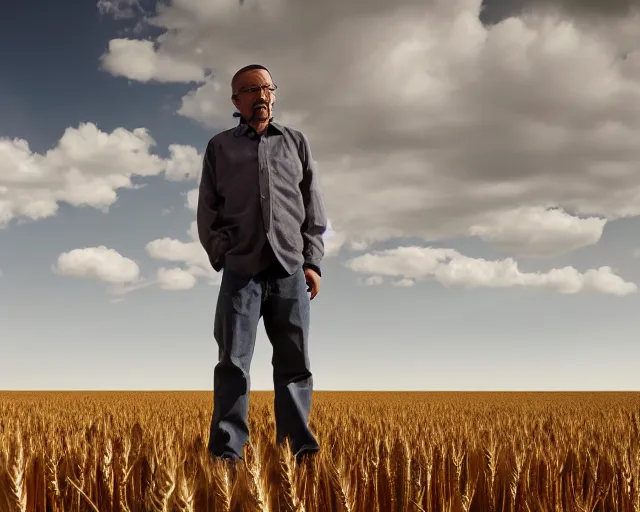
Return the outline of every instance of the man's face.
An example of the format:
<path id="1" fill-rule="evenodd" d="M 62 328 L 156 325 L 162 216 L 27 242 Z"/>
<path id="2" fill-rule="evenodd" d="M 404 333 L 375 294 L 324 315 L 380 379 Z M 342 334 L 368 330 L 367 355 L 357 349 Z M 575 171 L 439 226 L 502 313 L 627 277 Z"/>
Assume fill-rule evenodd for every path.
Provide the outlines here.
<path id="1" fill-rule="evenodd" d="M 252 91 L 251 88 L 256 88 L 261 86 L 274 86 L 268 71 L 261 69 L 247 71 L 240 76 L 237 83 L 236 98 L 232 98 L 233 103 L 243 117 L 249 122 L 253 122 L 268 121 L 272 115 L 272 106 L 275 101 L 275 93 L 268 90 L 267 87 Z"/>

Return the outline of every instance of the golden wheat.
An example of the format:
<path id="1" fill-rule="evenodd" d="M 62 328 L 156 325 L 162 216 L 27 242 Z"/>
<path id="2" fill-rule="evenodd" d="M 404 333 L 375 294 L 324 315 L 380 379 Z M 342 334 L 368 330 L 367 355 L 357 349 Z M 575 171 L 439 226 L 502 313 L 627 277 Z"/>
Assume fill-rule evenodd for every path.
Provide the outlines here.
<path id="1" fill-rule="evenodd" d="M 242 461 L 234 466 L 211 458 L 206 450 L 210 418 L 210 393 L 139 393 L 9 392 L 0 394 L 0 512 L 152 511 L 343 512 L 506 512 L 543 511 L 640 512 L 640 393 L 361 393 L 315 392 L 311 426 L 321 443 L 321 453 L 296 465 L 289 444 L 274 445 L 275 425 L 272 408 L 273 392 L 252 392 L 249 419 L 251 437 Z"/>

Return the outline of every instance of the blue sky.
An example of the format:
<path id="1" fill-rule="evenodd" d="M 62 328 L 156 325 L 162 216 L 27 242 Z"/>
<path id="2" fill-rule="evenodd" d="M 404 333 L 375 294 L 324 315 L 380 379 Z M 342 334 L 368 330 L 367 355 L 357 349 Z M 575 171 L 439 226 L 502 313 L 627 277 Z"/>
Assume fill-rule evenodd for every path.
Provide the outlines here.
<path id="1" fill-rule="evenodd" d="M 638 147 L 640 78 L 634 19 L 622 13 L 581 9 L 577 2 L 566 2 L 564 11 L 550 10 L 545 2 L 530 3 L 527 14 L 493 1 L 480 16 L 480 1 L 417 2 L 328 2 L 311 7 L 280 0 L 253 2 L 179 0 L 162 6 L 133 0 L 63 3 L 43 16 L 32 15 L 43 4 L 29 0 L 8 5 L 0 25 L 0 272 L 0 389 L 212 389 L 217 349 L 211 333 L 219 280 L 193 235 L 201 154 L 211 136 L 234 125 L 229 83 L 232 72 L 250 62 L 267 64 L 279 86 L 275 118 L 306 133 L 320 172 L 332 229 L 327 234 L 321 294 L 313 301 L 310 355 L 316 390 L 638 390 L 638 243 L 640 184 Z M 260 325 L 251 373 L 253 390 L 272 389 L 271 347 Z"/>

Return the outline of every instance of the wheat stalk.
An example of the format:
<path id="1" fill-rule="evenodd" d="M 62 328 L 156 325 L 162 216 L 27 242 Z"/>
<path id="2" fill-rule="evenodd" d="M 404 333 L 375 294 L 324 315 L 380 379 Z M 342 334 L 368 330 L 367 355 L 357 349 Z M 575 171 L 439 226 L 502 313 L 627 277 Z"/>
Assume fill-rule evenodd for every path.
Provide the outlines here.
<path id="1" fill-rule="evenodd" d="M 112 499 L 114 492 L 114 484 L 112 464 L 113 464 L 113 444 L 111 438 L 108 436 L 104 443 L 101 464 L 101 471 L 102 485 L 106 492 L 106 507 L 110 510 L 112 507 Z"/>
<path id="2" fill-rule="evenodd" d="M 217 499 L 223 512 L 230 512 L 231 510 L 232 484 L 229 472 L 230 468 L 226 467 L 227 464 L 223 461 L 214 461 L 214 471 L 213 476 L 214 492 Z"/>
<path id="3" fill-rule="evenodd" d="M 79 496 L 83 497 L 95 512 L 100 512 L 96 505 L 93 502 L 86 494 L 77 483 L 75 483 L 68 475 L 66 478 L 67 482 L 71 484 L 78 492 Z"/>
<path id="4" fill-rule="evenodd" d="M 354 505 L 352 498 L 351 489 L 350 485 L 343 472 L 338 466 L 336 462 L 328 459 L 327 464 L 332 490 L 337 496 L 340 504 L 344 512 L 352 512 Z"/>
<path id="5" fill-rule="evenodd" d="M 247 459 L 248 485 L 250 493 L 255 509 L 260 512 L 270 512 L 268 497 L 269 495 L 269 489 L 262 470 L 261 445 L 257 445 L 249 444 L 247 452 Z"/>
<path id="6" fill-rule="evenodd" d="M 151 509 L 155 512 L 168 512 L 167 508 L 170 497 L 175 488 L 175 464 L 176 466 L 175 456 L 164 446 L 158 447 L 156 443 L 152 443 L 153 455 L 156 464 L 151 491 L 149 495 L 148 503 Z M 160 450 L 160 455 L 157 454 Z"/>
<path id="7" fill-rule="evenodd" d="M 295 463 L 294 458 L 288 438 L 278 449 L 278 466 L 281 482 L 281 496 L 284 502 L 280 506 L 282 511 L 287 512 L 305 512 L 304 504 L 297 493 L 297 479 L 295 471 Z"/>
<path id="8" fill-rule="evenodd" d="M 195 497 L 196 487 L 195 482 L 197 473 L 195 469 L 188 474 L 186 463 L 187 457 L 185 453 L 178 465 L 176 473 L 175 506 L 178 512 L 195 512 Z"/>
<path id="9" fill-rule="evenodd" d="M 495 512 L 592 511 L 640 512 L 640 444 L 637 439 L 639 414 L 629 411 L 639 400 L 627 397 L 628 404 L 607 409 L 593 402 L 571 407 L 550 403 L 528 406 L 526 396 L 506 411 L 507 396 L 496 397 L 496 409 L 470 401 L 433 398 L 410 404 L 399 395 L 387 395 L 384 407 L 361 400 L 342 402 L 339 398 L 316 409 L 316 430 L 328 443 L 320 457 L 309 458 L 296 467 L 289 449 L 279 454 L 270 443 L 275 427 L 265 403 L 250 415 L 252 428 L 260 442 L 247 446 L 247 465 L 237 464 L 234 479 L 225 463 L 209 464 L 204 441 L 210 416 L 205 407 L 194 402 L 153 398 L 136 398 L 131 406 L 100 403 L 90 400 L 46 401 L 27 407 L 0 396 L 0 512 L 47 510 L 61 512 L 125 510 L 164 511 L 227 510 L 250 512 L 277 512 L 304 507 L 307 512 L 322 512 L 347 510 L 371 512 L 463 512 L 477 507 Z M 142 444 L 142 429 L 158 442 Z"/>
<path id="10" fill-rule="evenodd" d="M 45 475 L 47 495 L 53 503 L 53 507 L 56 509 L 62 498 L 58 480 L 58 466 L 60 458 L 56 459 L 53 449 L 52 447 L 47 449 L 47 452 L 45 460 Z"/>
<path id="11" fill-rule="evenodd" d="M 8 462 L 7 475 L 7 487 L 5 496 L 11 508 L 16 512 L 27 512 L 27 496 L 25 475 L 27 463 L 25 459 L 23 448 L 21 431 L 19 429 L 15 435 L 14 445 L 5 450 L 6 458 Z"/>

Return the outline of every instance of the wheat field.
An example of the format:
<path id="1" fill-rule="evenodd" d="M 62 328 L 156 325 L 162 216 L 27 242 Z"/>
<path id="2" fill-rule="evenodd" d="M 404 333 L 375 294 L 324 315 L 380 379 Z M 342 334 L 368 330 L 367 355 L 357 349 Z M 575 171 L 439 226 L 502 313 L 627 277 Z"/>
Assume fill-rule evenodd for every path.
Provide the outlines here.
<path id="1" fill-rule="evenodd" d="M 246 448 L 243 462 L 233 468 L 208 456 L 206 449 L 212 406 L 212 392 L 0 392 L 0 512 L 63 511 L 249 511 L 362 512 L 473 511 L 509 512 L 526 511 L 591 511 L 640 512 L 640 393 L 589 393 L 315 392 L 310 423 L 322 446 L 318 455 L 297 467 L 288 445 L 274 445 L 273 392 L 252 392 L 250 402 L 250 443 Z"/>

